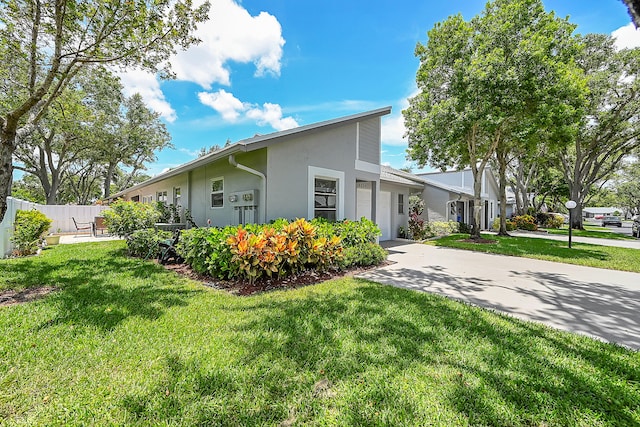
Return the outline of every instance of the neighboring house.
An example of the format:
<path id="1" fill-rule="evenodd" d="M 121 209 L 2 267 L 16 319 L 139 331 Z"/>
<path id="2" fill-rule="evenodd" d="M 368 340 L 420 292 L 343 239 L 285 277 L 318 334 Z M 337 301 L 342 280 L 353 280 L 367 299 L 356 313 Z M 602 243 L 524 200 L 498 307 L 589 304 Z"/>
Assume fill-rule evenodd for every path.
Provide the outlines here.
<path id="1" fill-rule="evenodd" d="M 456 221 L 466 223 L 470 225 L 474 224 L 473 212 L 474 202 L 473 176 L 470 169 L 458 171 L 437 172 L 417 174 L 424 182 L 424 189 L 421 196 L 426 203 L 424 216 L 427 221 Z M 499 187 L 493 174 L 489 168 L 485 168 L 481 182 L 482 186 L 481 190 L 482 208 L 480 229 L 490 229 L 495 218 L 499 217 Z"/>
<path id="2" fill-rule="evenodd" d="M 411 180 L 404 181 L 383 173 L 380 160 L 381 117 L 391 112 L 390 106 L 375 110 L 243 140 L 177 167 L 110 197 L 149 203 L 159 201 L 187 208 L 198 225 L 224 226 L 251 223 L 265 223 L 278 218 L 306 218 L 323 217 L 331 220 L 368 218 L 378 223 L 382 231 L 381 241 L 396 238 L 398 227 L 407 225 L 409 194 L 420 186 Z"/>
<path id="3" fill-rule="evenodd" d="M 617 212 L 619 214 L 625 211 L 621 208 L 611 207 L 586 207 L 582 209 L 582 214 L 584 218 L 600 218 L 604 216 L 610 216 Z"/>

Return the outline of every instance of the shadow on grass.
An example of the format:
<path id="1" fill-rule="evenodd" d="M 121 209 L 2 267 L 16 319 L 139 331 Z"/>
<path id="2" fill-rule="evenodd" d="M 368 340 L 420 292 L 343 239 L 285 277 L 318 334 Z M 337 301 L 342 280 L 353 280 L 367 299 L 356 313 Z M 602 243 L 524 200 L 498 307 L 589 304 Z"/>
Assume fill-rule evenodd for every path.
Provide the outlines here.
<path id="1" fill-rule="evenodd" d="M 202 371 L 197 362 L 167 358 L 166 380 L 148 394 L 124 397 L 122 405 L 137 418 L 162 420 L 191 416 L 199 423 L 215 425 L 276 424 L 287 419 L 293 409 L 300 424 L 320 422 L 328 409 L 344 425 L 427 425 L 444 409 L 444 424 L 499 425 L 571 425 L 598 420 L 610 425 L 634 425 L 638 422 L 640 395 L 637 382 L 640 372 L 637 360 L 622 348 L 551 330 L 539 325 L 502 317 L 439 297 L 380 285 L 357 279 L 357 286 L 346 291 L 310 292 L 303 297 L 281 298 L 282 293 L 248 298 L 245 303 L 225 308 L 231 319 L 248 310 L 254 315 L 237 323 L 231 337 L 232 343 L 242 349 L 240 360 L 233 360 L 227 368 Z M 322 400 L 313 394 L 313 384 L 323 376 L 336 386 L 336 397 Z M 173 387 L 183 390 L 169 400 Z"/>
<path id="2" fill-rule="evenodd" d="M 58 246 L 45 252 L 42 256 L 21 260 L 7 264 L 8 283 L 18 283 L 25 288 L 44 286 L 55 286 L 61 291 L 46 297 L 46 304 L 54 305 L 57 315 L 40 325 L 39 329 L 45 328 L 60 324 L 72 324 L 76 326 L 96 327 L 102 330 L 111 330 L 128 317 L 135 316 L 147 319 L 156 319 L 169 307 L 187 304 L 188 298 L 198 291 L 192 290 L 176 285 L 175 276 L 168 274 L 164 268 L 147 261 L 126 257 L 124 249 L 98 243 L 94 244 Z"/>

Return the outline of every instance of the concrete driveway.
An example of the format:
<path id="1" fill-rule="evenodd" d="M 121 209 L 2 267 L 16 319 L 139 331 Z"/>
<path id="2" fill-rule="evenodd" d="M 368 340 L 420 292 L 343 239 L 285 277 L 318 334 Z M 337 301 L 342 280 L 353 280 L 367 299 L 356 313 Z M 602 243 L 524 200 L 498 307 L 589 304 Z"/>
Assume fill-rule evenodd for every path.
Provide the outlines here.
<path id="1" fill-rule="evenodd" d="M 509 314 L 522 319 L 541 322 L 553 327 L 587 335 L 640 350 L 640 274 L 578 266 L 552 262 L 459 250 L 414 243 L 396 242 L 388 244 L 389 258 L 394 264 L 364 273 L 358 276 L 378 282 L 399 287 L 438 294 Z"/>

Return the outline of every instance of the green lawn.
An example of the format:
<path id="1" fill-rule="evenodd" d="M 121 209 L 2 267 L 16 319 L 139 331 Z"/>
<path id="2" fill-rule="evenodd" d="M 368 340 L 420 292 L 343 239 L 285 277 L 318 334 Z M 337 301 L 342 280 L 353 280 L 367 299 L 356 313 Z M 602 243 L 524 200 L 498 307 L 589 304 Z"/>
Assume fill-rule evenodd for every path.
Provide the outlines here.
<path id="1" fill-rule="evenodd" d="M 640 272 L 640 250 L 636 249 L 613 247 L 572 242 L 572 248 L 568 249 L 568 242 L 541 238 L 517 237 L 504 237 L 493 235 L 482 235 L 484 238 L 497 241 L 493 244 L 479 244 L 461 241 L 467 239 L 469 235 L 453 234 L 426 243 L 433 245 L 491 253 L 546 260 L 608 269 L 636 272 Z"/>
<path id="2" fill-rule="evenodd" d="M 500 315 L 440 297 L 354 279 L 342 279 L 291 291 L 278 291 L 250 297 L 236 297 L 181 278 L 152 263 L 123 257 L 123 242 L 104 242 L 95 244 L 63 245 L 45 251 L 42 256 L 0 262 L 0 289 L 55 285 L 60 291 L 32 303 L 0 308 L 0 425 L 50 426 L 65 425 L 149 425 L 274 426 L 283 425 L 328 426 L 336 425 L 445 426 L 489 425 L 506 426 L 627 426 L 640 424 L 640 354 L 623 348 Z"/>
<path id="3" fill-rule="evenodd" d="M 585 237 L 602 238 L 620 240 L 635 240 L 634 237 L 618 233 L 613 230 L 613 226 L 609 228 L 597 226 L 585 225 L 585 230 L 572 230 L 572 235 L 575 236 Z M 545 229 L 549 234 L 560 235 L 568 235 L 568 228 L 565 224 L 561 229 Z"/>

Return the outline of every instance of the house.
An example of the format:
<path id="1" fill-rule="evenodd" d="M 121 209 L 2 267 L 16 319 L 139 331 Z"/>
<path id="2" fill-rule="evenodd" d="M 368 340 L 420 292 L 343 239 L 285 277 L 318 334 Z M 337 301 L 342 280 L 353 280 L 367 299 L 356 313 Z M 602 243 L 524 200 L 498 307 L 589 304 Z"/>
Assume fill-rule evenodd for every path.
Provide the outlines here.
<path id="1" fill-rule="evenodd" d="M 611 207 L 584 207 L 582 210 L 582 214 L 584 218 L 589 218 L 600 219 L 605 216 L 619 215 L 625 211 L 621 208 Z"/>
<path id="2" fill-rule="evenodd" d="M 331 220 L 368 218 L 378 223 L 382 231 L 382 240 L 395 239 L 399 226 L 406 226 L 408 219 L 408 198 L 412 191 L 420 191 L 420 183 L 384 173 L 380 163 L 381 117 L 391 113 L 391 106 L 379 109 L 242 140 L 220 150 L 191 161 L 111 196 L 116 198 L 147 203 L 159 201 L 188 209 L 197 224 L 219 226 L 269 222 L 278 218 L 306 218 L 323 217 Z"/>
<path id="3" fill-rule="evenodd" d="M 466 223 L 470 225 L 474 224 L 473 212 L 474 202 L 473 177 L 471 169 L 464 170 L 426 173 L 416 174 L 424 183 L 424 188 L 422 192 L 422 198 L 426 201 L 424 219 L 428 221 L 454 221 Z M 490 229 L 495 218 L 499 217 L 499 187 L 491 169 L 487 167 L 483 172 L 481 180 L 481 190 L 482 208 L 480 229 Z"/>

